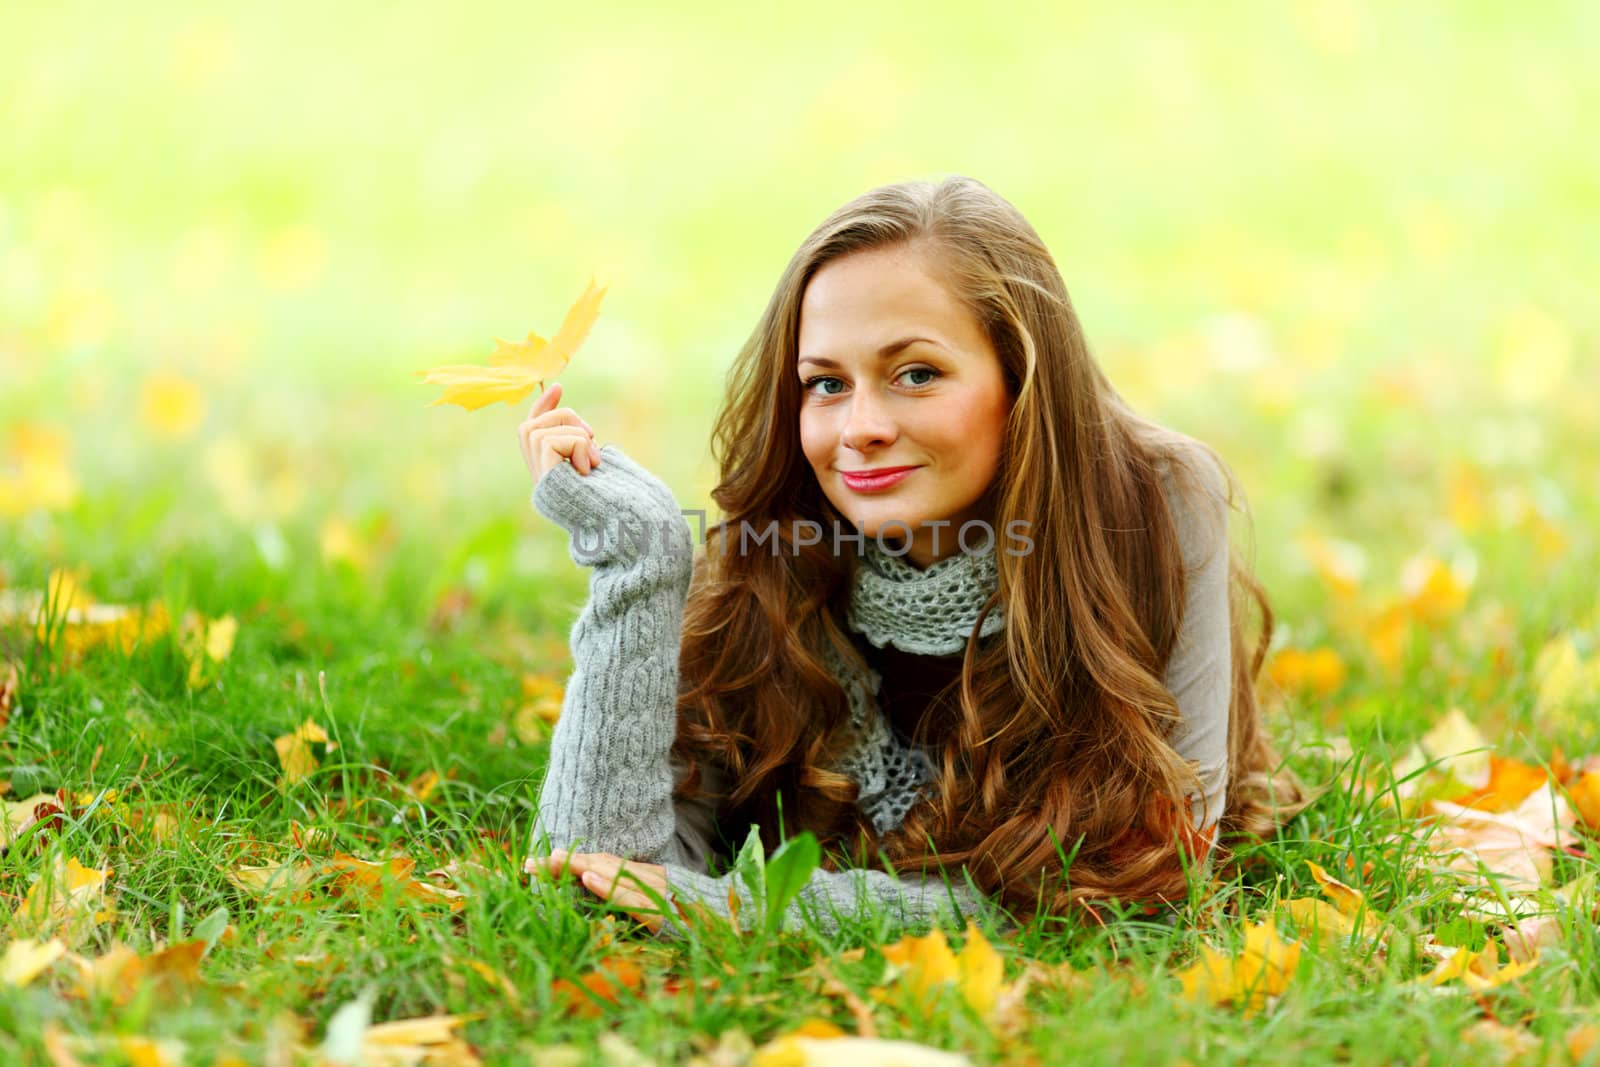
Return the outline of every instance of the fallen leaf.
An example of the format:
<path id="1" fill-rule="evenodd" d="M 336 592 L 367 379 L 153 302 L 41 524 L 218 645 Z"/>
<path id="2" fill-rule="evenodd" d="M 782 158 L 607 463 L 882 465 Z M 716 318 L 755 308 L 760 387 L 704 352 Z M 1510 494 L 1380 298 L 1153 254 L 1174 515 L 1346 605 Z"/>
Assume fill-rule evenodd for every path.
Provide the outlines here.
<path id="1" fill-rule="evenodd" d="M 1307 861 L 1307 865 L 1314 879 L 1327 897 L 1342 915 L 1354 919 L 1366 910 L 1366 906 L 1363 894 L 1328 874 L 1324 868 L 1313 862 Z"/>
<path id="2" fill-rule="evenodd" d="M 311 748 L 313 743 L 325 743 L 329 752 L 338 747 L 336 742 L 331 741 L 326 731 L 312 720 L 309 719 L 293 732 L 276 738 L 274 744 L 284 773 L 279 782 L 279 789 L 284 789 L 309 776 L 320 765 Z"/>
<path id="3" fill-rule="evenodd" d="M 180 644 L 188 665 L 187 684 L 190 689 L 198 689 L 214 680 L 217 674 L 216 667 L 228 658 L 233 648 L 238 628 L 236 619 L 230 614 L 209 621 L 194 613 L 185 616 Z"/>
<path id="4" fill-rule="evenodd" d="M 1489 757 L 1489 778 L 1484 786 L 1452 799 L 1454 803 L 1491 812 L 1505 812 L 1515 808 L 1550 779 L 1549 769 L 1542 767 L 1536 767 L 1491 753 Z"/>
<path id="5" fill-rule="evenodd" d="M 1487 785 L 1490 773 L 1490 746 L 1477 726 L 1470 721 L 1461 709 L 1453 708 L 1418 741 L 1422 750 L 1430 760 L 1437 761 L 1436 771 L 1451 774 L 1466 787 L 1475 788 Z"/>
<path id="6" fill-rule="evenodd" d="M 891 966 L 890 979 L 910 990 L 917 1003 L 927 1006 L 938 986 L 952 983 L 963 999 L 979 1017 L 988 1020 L 1002 989 L 1003 960 L 983 936 L 975 924 L 969 920 L 965 933 L 965 943 L 959 954 L 952 951 L 942 930 L 936 927 L 924 936 L 909 936 L 894 944 L 883 947 L 881 951 Z"/>
<path id="7" fill-rule="evenodd" d="M 9 720 L 20 686 L 19 664 L 8 660 L 0 668 L 0 729 L 4 729 Z"/>
<path id="8" fill-rule="evenodd" d="M 315 883 L 321 873 L 309 863 L 284 861 L 255 866 L 241 866 L 227 872 L 227 877 L 237 887 L 256 894 L 268 894 L 285 890 L 294 891 L 305 890 Z"/>
<path id="9" fill-rule="evenodd" d="M 617 1005 L 619 993 L 625 991 L 637 993 L 643 981 L 643 969 L 635 962 L 617 957 L 607 957 L 595 968 L 577 980 L 557 979 L 551 983 L 552 999 L 558 1007 L 571 1014 L 586 1018 L 596 1018 L 600 1016 L 603 1004 Z"/>
<path id="10" fill-rule="evenodd" d="M 1568 1054 L 1575 1063 L 1589 1062 L 1587 1058 L 1597 1050 L 1600 1050 L 1600 1023 L 1590 1023 L 1575 1027 L 1566 1034 L 1565 1043 Z"/>
<path id="11" fill-rule="evenodd" d="M 1527 960 L 1510 962 L 1502 967 L 1499 962 L 1498 949 L 1492 940 L 1480 950 L 1476 951 L 1460 946 L 1429 973 L 1414 980 L 1420 985 L 1435 987 L 1458 979 L 1471 991 L 1480 992 L 1495 988 L 1521 977 L 1537 966 L 1539 959 L 1537 953 Z"/>
<path id="12" fill-rule="evenodd" d="M 1600 774 L 1592 771 L 1581 774 L 1569 790 L 1572 802 L 1582 820 L 1591 830 L 1600 831 Z"/>
<path id="13" fill-rule="evenodd" d="M 1503 889 L 1524 891 L 1534 889 L 1548 879 L 1552 870 L 1552 851 L 1571 841 L 1575 818 L 1571 808 L 1553 782 L 1547 782 L 1508 812 L 1487 812 L 1436 799 L 1424 807 L 1440 821 L 1429 841 L 1431 846 L 1445 854 L 1450 867 L 1468 874 L 1479 874 L 1484 869 L 1500 881 Z"/>
<path id="14" fill-rule="evenodd" d="M 799 1035 L 785 1035 L 756 1050 L 749 1062 L 749 1067 L 971 1067 L 971 1060 L 960 1054 L 937 1049 L 907 1041 L 860 1037 L 844 1037 L 824 1038 Z"/>
<path id="15" fill-rule="evenodd" d="M 1245 926 L 1245 946 L 1238 957 L 1231 958 L 1203 944 L 1200 948 L 1201 959 L 1177 976 L 1182 985 L 1182 995 L 1187 1001 L 1215 1004 L 1231 1003 L 1242 1006 L 1247 1016 L 1264 1008 L 1269 997 L 1281 995 L 1297 970 L 1301 949 L 1299 942 L 1283 940 L 1272 921 L 1263 923 Z"/>
<path id="16" fill-rule="evenodd" d="M 7 946 L 3 957 L 0 961 L 0 984 L 16 987 L 26 986 L 68 952 L 67 947 L 58 937 L 43 942 L 24 938 L 12 942 Z"/>
<path id="17" fill-rule="evenodd" d="M 44 808 L 60 810 L 56 803 L 58 798 L 56 793 L 40 793 L 19 801 L 6 801 L 0 802 L 4 809 L 5 821 L 0 826 L 0 844 L 8 844 L 19 835 L 31 827 L 41 816 L 39 809 Z"/>
<path id="18" fill-rule="evenodd" d="M 95 925 L 110 917 L 105 896 L 105 883 L 112 869 L 86 868 L 74 857 L 58 858 L 48 873 L 41 875 L 14 910 L 13 919 L 20 929 L 37 933 L 46 933 L 59 928 L 67 944 L 76 943 Z"/>
<path id="19" fill-rule="evenodd" d="M 516 713 L 513 724 L 514 731 L 519 740 L 526 744 L 538 743 L 548 737 L 550 730 L 558 720 L 561 712 L 565 689 L 562 682 L 545 675 L 524 673 L 521 682 L 523 702 Z"/>
<path id="20" fill-rule="evenodd" d="M 1526 1030 L 1509 1026 L 1492 1019 L 1479 1019 L 1460 1033 L 1463 1043 L 1469 1046 L 1486 1046 L 1494 1050 L 1504 1063 L 1530 1063 L 1540 1047 L 1540 1041 Z"/>
<path id="21" fill-rule="evenodd" d="M 412 877 L 416 861 L 402 857 L 396 857 L 384 862 L 365 861 L 346 854 L 338 854 L 326 866 L 337 874 L 332 885 L 342 894 L 358 893 L 378 903 L 397 893 L 401 898 L 431 904 L 444 904 L 454 912 L 465 906 L 465 895 L 457 890 L 441 888 Z"/>
<path id="22" fill-rule="evenodd" d="M 129 1003 L 140 989 L 148 985 L 155 985 L 167 996 L 198 984 L 200 963 L 209 945 L 201 938 L 179 943 L 143 957 L 127 946 L 116 945 L 98 957 L 88 958 L 73 954 L 68 961 L 77 969 L 77 994 L 84 997 L 102 996 L 119 1005 Z"/>

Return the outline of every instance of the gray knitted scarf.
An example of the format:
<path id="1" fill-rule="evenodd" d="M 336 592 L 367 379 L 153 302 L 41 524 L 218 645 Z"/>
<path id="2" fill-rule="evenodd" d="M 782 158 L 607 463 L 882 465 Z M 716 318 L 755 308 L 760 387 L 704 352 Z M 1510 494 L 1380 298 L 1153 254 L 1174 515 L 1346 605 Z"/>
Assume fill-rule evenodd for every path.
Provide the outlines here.
<path id="1" fill-rule="evenodd" d="M 874 538 L 867 538 L 854 577 L 847 619 L 849 629 L 862 634 L 878 649 L 890 645 L 914 654 L 941 655 L 963 652 L 984 603 L 998 587 L 998 564 L 992 540 L 986 551 L 970 554 L 960 551 L 921 570 L 902 558 L 883 551 Z M 984 620 L 979 636 L 988 637 L 1004 628 L 1003 608 L 997 605 Z"/>
<path id="2" fill-rule="evenodd" d="M 878 548 L 874 538 L 867 540 L 855 573 L 846 624 L 877 647 L 893 646 L 915 654 L 946 655 L 962 653 L 984 603 L 998 586 L 998 563 L 992 546 L 984 553 L 959 553 L 921 569 Z M 875 702 L 882 676 L 870 669 L 865 680 L 855 675 L 824 645 L 824 657 L 847 691 L 856 738 L 835 767 L 860 783 L 859 805 L 882 834 L 898 826 L 937 773 L 928 753 L 906 742 L 891 728 Z M 986 637 L 1004 628 L 1004 613 L 998 605 L 983 622 L 981 634 Z"/>

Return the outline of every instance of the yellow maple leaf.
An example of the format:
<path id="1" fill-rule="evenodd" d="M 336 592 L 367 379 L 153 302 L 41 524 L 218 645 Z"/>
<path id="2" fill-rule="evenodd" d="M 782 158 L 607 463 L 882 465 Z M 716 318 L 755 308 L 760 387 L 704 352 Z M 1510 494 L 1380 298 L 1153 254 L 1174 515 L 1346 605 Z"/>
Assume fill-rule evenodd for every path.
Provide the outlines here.
<path id="1" fill-rule="evenodd" d="M 942 930 L 937 927 L 922 937 L 907 936 L 897 943 L 882 947 L 883 955 L 894 968 L 901 983 L 910 990 L 919 1004 L 926 1004 L 937 986 L 953 983 L 965 1002 L 982 1018 L 987 1019 L 994 1009 L 1002 988 L 1003 960 L 970 920 L 966 929 L 966 942 L 959 954 L 952 951 Z"/>
<path id="2" fill-rule="evenodd" d="M 1263 1009 L 1269 997 L 1281 995 L 1297 970 L 1302 946 L 1298 942 L 1283 939 L 1270 919 L 1263 923 L 1245 926 L 1245 946 L 1238 957 L 1231 958 L 1204 944 L 1200 948 L 1201 959 L 1177 976 L 1182 986 L 1182 995 L 1186 1000 L 1216 1004 L 1231 1003 L 1242 1006 L 1247 1016 Z"/>
<path id="3" fill-rule="evenodd" d="M 1290 915 L 1301 930 L 1309 933 L 1319 945 L 1326 934 L 1346 939 L 1357 933 L 1356 919 L 1362 919 L 1361 934 L 1371 936 L 1377 934 L 1382 926 L 1379 918 L 1370 911 L 1361 892 L 1331 876 L 1318 864 L 1307 860 L 1307 865 L 1327 899 L 1299 898 L 1282 902 L 1279 906 Z"/>
<path id="4" fill-rule="evenodd" d="M 1462 946 L 1440 963 L 1430 972 L 1415 979 L 1416 983 L 1431 987 L 1459 979 L 1466 988 L 1474 992 L 1481 992 L 1501 986 L 1520 977 L 1535 968 L 1540 961 L 1537 951 L 1529 959 L 1500 965 L 1498 947 L 1492 941 L 1485 944 L 1484 949 L 1475 951 Z"/>
<path id="5" fill-rule="evenodd" d="M 330 752 L 337 747 L 337 743 L 330 740 L 326 731 L 312 720 L 308 720 L 291 733 L 275 738 L 274 744 L 284 773 L 278 788 L 283 789 L 307 777 L 318 767 L 319 763 L 311 749 L 312 743 L 326 743 Z"/>
<path id="6" fill-rule="evenodd" d="M 1324 868 L 1314 862 L 1306 861 L 1314 879 L 1341 914 L 1354 920 L 1366 907 L 1363 894 L 1328 874 Z"/>
<path id="7" fill-rule="evenodd" d="M 470 411 L 498 402 L 515 403 L 565 368 L 596 320 L 605 288 L 596 286 L 592 277 L 585 290 L 568 310 L 557 333 L 549 341 L 531 331 L 525 342 L 509 342 L 496 338 L 497 346 L 486 365 L 466 364 L 447 365 L 416 372 L 426 383 L 442 386 L 445 391 L 428 406 L 454 403 Z"/>
<path id="8" fill-rule="evenodd" d="M 105 905 L 105 883 L 112 869 L 85 868 L 75 857 L 57 858 L 50 871 L 39 878 L 15 909 L 12 920 L 23 929 L 41 932 L 60 928 L 65 942 L 75 943 L 93 926 L 111 917 L 111 911 Z"/>

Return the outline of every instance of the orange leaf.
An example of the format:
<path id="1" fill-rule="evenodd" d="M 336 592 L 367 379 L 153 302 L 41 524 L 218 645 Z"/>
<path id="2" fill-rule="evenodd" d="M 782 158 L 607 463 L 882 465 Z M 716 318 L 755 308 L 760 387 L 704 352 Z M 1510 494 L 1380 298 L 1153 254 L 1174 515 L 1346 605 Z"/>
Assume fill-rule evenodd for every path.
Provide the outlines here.
<path id="1" fill-rule="evenodd" d="M 600 962 L 597 968 L 580 977 L 576 983 L 566 979 L 558 979 L 552 982 L 551 991 L 556 1004 L 569 1013 L 586 1018 L 598 1018 L 601 1013 L 601 1003 L 618 1004 L 618 994 L 624 991 L 637 993 L 643 981 L 643 971 L 638 963 L 616 957 L 608 957 Z"/>
<path id="2" fill-rule="evenodd" d="M 1590 771 L 1579 776 L 1575 784 L 1571 786 L 1569 791 L 1575 808 L 1584 823 L 1592 829 L 1600 830 L 1600 773 Z"/>
<path id="3" fill-rule="evenodd" d="M 1505 812 L 1514 809 L 1550 779 L 1549 769 L 1536 767 L 1491 753 L 1489 757 L 1490 774 L 1487 784 L 1454 799 L 1454 803 L 1488 812 Z"/>
<path id="4" fill-rule="evenodd" d="M 382 900 L 386 894 L 393 892 L 406 899 L 429 903 L 445 903 L 453 911 L 464 908 L 464 895 L 456 890 L 444 889 L 411 877 L 416 861 L 396 856 L 385 863 L 361 860 L 346 854 L 338 854 L 329 862 L 328 867 L 339 872 L 334 884 L 340 892 L 360 891 L 373 900 Z"/>

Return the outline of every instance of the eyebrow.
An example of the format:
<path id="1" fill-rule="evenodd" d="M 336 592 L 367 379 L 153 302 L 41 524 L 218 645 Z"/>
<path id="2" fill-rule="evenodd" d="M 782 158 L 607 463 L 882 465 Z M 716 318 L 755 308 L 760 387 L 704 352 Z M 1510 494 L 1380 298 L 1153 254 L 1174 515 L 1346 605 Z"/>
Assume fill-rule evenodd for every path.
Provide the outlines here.
<path id="1" fill-rule="evenodd" d="M 941 347 L 946 347 L 934 339 L 917 336 L 910 336 L 891 342 L 881 347 L 876 354 L 879 359 L 883 359 L 893 355 L 914 343 L 922 342 Z M 841 366 L 837 361 L 823 357 L 813 356 L 803 356 L 797 362 L 801 364 L 811 363 L 830 368 L 837 368 Z"/>

